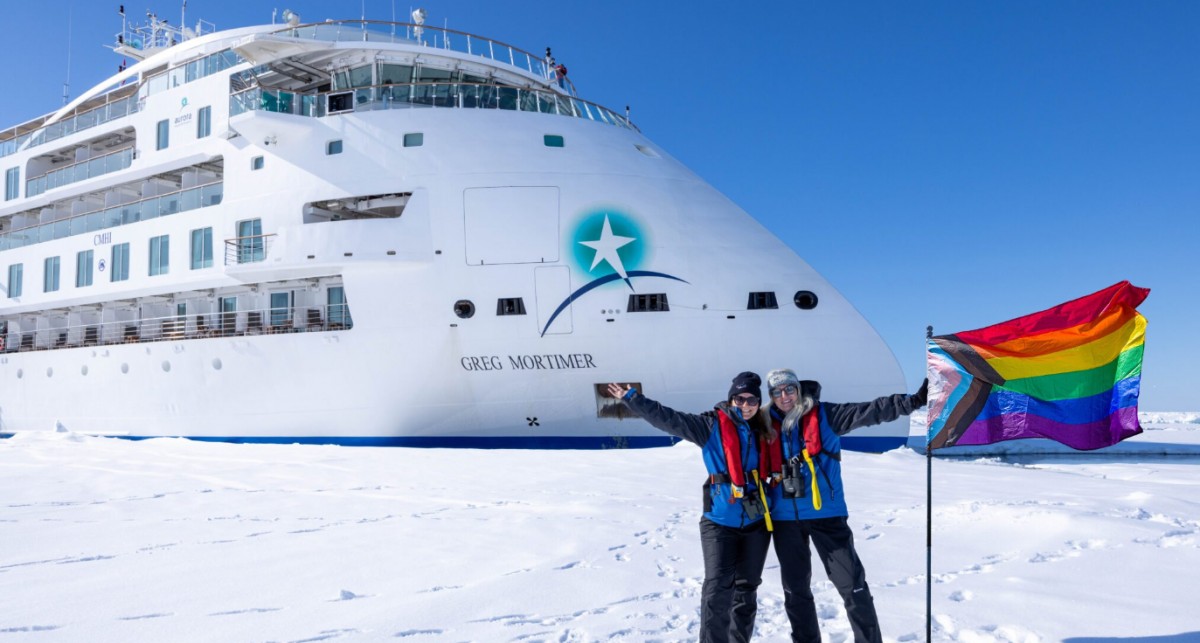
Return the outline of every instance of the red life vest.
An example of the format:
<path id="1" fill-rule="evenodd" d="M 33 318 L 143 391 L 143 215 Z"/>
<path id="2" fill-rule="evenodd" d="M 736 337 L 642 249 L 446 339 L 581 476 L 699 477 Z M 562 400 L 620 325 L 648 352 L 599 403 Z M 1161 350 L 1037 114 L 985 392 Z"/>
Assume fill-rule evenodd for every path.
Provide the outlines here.
<path id="1" fill-rule="evenodd" d="M 745 487 L 746 476 L 742 466 L 740 441 L 737 426 L 725 411 L 718 410 L 717 414 L 721 440 L 726 462 L 727 469 L 731 484 L 737 487 Z"/>

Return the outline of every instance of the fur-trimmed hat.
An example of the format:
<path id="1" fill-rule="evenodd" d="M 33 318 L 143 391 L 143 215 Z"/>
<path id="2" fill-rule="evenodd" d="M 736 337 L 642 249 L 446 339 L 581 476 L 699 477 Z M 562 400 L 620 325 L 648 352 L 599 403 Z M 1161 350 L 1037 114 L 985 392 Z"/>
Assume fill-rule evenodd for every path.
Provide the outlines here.
<path id="1" fill-rule="evenodd" d="M 733 378 L 731 387 L 728 394 L 727 399 L 731 400 L 741 394 L 749 393 L 758 397 L 762 401 L 761 378 L 755 373 L 747 371 L 739 374 Z"/>
<path id="2" fill-rule="evenodd" d="M 798 377 L 791 369 L 775 369 L 768 372 L 767 377 L 768 392 L 771 393 L 789 384 L 795 386 L 798 392 L 800 388 Z"/>

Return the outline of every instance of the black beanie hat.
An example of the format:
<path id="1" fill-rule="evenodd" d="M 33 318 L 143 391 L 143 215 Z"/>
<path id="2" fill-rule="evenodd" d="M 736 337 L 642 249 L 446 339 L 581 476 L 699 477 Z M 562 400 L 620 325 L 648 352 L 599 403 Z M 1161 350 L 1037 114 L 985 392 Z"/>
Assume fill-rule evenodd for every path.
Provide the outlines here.
<path id="1" fill-rule="evenodd" d="M 761 402 L 762 397 L 761 388 L 761 379 L 757 374 L 747 371 L 739 374 L 733 378 L 731 387 L 728 394 L 727 399 L 731 400 L 735 397 L 742 394 L 747 393 L 754 394 Z"/>

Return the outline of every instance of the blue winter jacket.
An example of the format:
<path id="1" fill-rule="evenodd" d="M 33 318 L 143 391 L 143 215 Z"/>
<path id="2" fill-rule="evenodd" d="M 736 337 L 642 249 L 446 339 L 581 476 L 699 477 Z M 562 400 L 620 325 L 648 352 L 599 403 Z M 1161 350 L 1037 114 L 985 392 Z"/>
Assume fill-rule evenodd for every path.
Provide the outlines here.
<path id="1" fill-rule="evenodd" d="M 759 492 L 753 480 L 752 471 L 758 468 L 759 458 L 757 440 L 737 409 L 722 401 L 711 411 L 700 414 L 692 414 L 675 411 L 631 389 L 622 400 L 629 409 L 656 428 L 700 446 L 706 468 L 710 475 L 728 476 L 728 472 L 717 413 L 725 413 L 737 426 L 740 445 L 742 467 L 746 478 L 744 497 L 759 498 Z M 762 516 L 751 517 L 746 513 L 742 500 L 733 498 L 730 482 L 705 483 L 705 517 L 720 525 L 737 528 L 747 526 L 762 520 Z"/>
<path id="2" fill-rule="evenodd" d="M 812 397 L 819 420 L 822 451 L 812 457 L 822 506 L 820 510 L 814 509 L 811 473 L 801 451 L 805 448 L 802 425 L 785 432 L 781 430 L 783 415 L 775 407 L 769 410 L 772 425 L 780 435 L 783 463 L 794 457 L 802 477 L 804 495 L 800 497 L 788 497 L 781 483 L 769 486 L 768 502 L 773 521 L 784 521 L 849 516 L 841 475 L 841 455 L 840 436 L 855 429 L 894 420 L 920 407 L 921 403 L 909 394 L 897 394 L 878 398 L 870 402 L 841 404 L 819 402 L 820 386 L 816 381 L 807 380 L 800 382 L 800 394 Z"/>

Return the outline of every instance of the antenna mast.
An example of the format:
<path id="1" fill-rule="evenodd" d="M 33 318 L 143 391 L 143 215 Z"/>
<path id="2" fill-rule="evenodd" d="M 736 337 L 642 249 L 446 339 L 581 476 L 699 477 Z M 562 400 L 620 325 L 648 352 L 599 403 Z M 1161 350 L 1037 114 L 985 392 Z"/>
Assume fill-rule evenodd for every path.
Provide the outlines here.
<path id="1" fill-rule="evenodd" d="M 69 6 L 68 23 L 68 40 L 67 59 L 66 78 L 63 87 L 63 93 L 62 97 L 64 107 L 69 101 L 69 89 L 71 61 L 72 36 L 73 16 L 73 7 Z"/>

